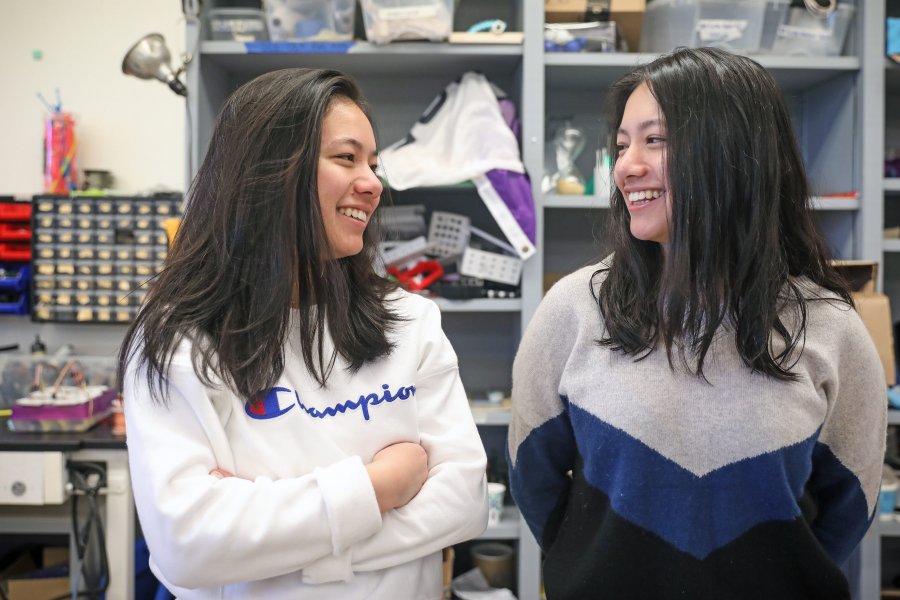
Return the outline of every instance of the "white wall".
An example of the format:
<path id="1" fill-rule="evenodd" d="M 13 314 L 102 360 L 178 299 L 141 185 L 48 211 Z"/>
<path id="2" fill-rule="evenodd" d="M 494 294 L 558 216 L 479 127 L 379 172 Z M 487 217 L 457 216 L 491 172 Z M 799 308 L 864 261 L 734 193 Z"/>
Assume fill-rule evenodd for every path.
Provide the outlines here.
<path id="1" fill-rule="evenodd" d="M 74 113 L 78 142 L 76 165 L 79 171 L 86 168 L 110 170 L 115 178 L 115 190 L 130 194 L 162 188 L 183 191 L 185 187 L 185 101 L 159 80 L 141 80 L 121 73 L 121 62 L 127 50 L 145 33 L 158 32 L 165 36 L 176 67 L 184 50 L 184 26 L 180 0 L 0 0 L 0 194 L 32 195 L 43 191 L 42 164 L 43 122 L 49 113 L 36 96 L 39 91 L 51 103 L 55 102 L 55 89 L 59 88 L 64 110 Z M 43 55 L 39 60 L 33 56 L 36 51 Z"/>

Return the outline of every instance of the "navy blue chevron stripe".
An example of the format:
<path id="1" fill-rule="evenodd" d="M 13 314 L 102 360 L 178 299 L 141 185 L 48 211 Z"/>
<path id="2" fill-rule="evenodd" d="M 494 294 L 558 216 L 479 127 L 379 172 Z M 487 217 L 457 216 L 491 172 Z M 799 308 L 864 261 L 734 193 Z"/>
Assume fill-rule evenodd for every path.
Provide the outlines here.
<path id="1" fill-rule="evenodd" d="M 517 449 L 515 463 L 511 462 L 507 448 L 507 461 L 511 466 L 509 471 L 510 491 L 526 520 L 527 524 L 537 540 L 543 544 L 546 524 L 561 507 L 560 502 L 565 502 L 571 481 L 566 472 L 573 468 L 575 461 L 575 447 L 571 425 L 566 414 L 562 413 L 531 431 Z"/>
<path id="2" fill-rule="evenodd" d="M 569 405 L 569 414 L 582 458 L 587 481 L 609 497 L 612 509 L 627 520 L 658 535 L 680 550 L 701 559 L 713 551 L 729 543 L 754 526 L 771 521 L 790 521 L 799 516 L 798 503 L 811 470 L 811 454 L 817 435 L 779 450 L 735 462 L 699 477 L 629 435 L 574 405 Z M 698 448 L 698 452 L 715 452 L 715 448 Z"/>
<path id="3" fill-rule="evenodd" d="M 873 507 L 871 514 L 863 491 L 857 477 L 842 464 L 829 447 L 819 443 L 814 450 L 813 459 L 815 465 L 814 474 L 807 487 L 810 493 L 819 506 L 827 507 L 827 510 L 821 510 L 812 524 L 813 531 L 828 553 L 837 564 L 843 564 L 849 557 L 855 546 L 853 541 L 863 537 L 877 511 L 877 507 Z"/>

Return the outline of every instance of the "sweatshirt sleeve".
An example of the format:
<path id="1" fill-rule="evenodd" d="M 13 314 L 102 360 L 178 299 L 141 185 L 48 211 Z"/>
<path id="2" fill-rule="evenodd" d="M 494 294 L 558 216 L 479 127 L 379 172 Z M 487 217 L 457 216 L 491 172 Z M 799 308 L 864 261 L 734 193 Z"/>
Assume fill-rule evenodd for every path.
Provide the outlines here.
<path id="1" fill-rule="evenodd" d="M 273 480 L 262 476 L 252 481 L 233 477 L 220 479 L 209 474 L 210 470 L 232 463 L 224 430 L 208 391 L 197 378 L 190 363 L 188 343 L 184 342 L 174 357 L 166 379 L 168 407 L 151 400 L 143 368 L 128 367 L 124 388 L 130 470 L 137 512 L 157 571 L 165 583 L 182 588 L 204 588 L 273 577 L 303 569 L 322 557 L 341 552 L 378 531 L 382 523 L 373 488 L 361 459 L 355 455 L 301 477 Z"/>
<path id="2" fill-rule="evenodd" d="M 427 452 L 429 473 L 426 481 L 416 496 L 406 505 L 384 513 L 382 528 L 372 536 L 355 544 L 346 554 L 351 557 L 353 571 L 372 571 L 405 563 L 434 553 L 445 547 L 476 537 L 484 531 L 487 521 L 486 476 L 486 455 L 459 376 L 456 355 L 441 328 L 439 309 L 429 300 L 420 328 L 410 328 L 419 332 L 419 340 L 406 339 L 399 343 L 417 343 L 421 349 L 415 393 L 420 443 Z M 334 564 L 346 559 L 345 555 L 326 558 L 304 572 L 304 578 L 336 571 Z"/>
<path id="3" fill-rule="evenodd" d="M 834 561 L 842 565 L 863 537 L 876 512 L 885 449 L 887 412 L 886 385 L 882 363 L 871 338 L 855 310 L 842 310 L 842 320 L 834 319 L 829 327 L 838 332 L 833 357 L 829 362 L 833 367 L 823 385 L 828 403 L 828 412 L 813 454 L 813 470 L 806 488 L 817 505 L 817 513 L 811 524 L 814 533 Z"/>
<path id="4" fill-rule="evenodd" d="M 579 292 L 571 276 L 554 285 L 542 302 L 529 324 L 521 342 L 513 365 L 512 398 L 512 413 L 508 436 L 509 478 L 512 496 L 536 539 L 545 551 L 551 547 L 563 515 L 571 481 L 569 473 L 574 468 L 576 453 L 574 436 L 568 414 L 567 399 L 560 389 L 563 371 L 573 345 L 577 324 L 573 313 L 571 295 Z"/>

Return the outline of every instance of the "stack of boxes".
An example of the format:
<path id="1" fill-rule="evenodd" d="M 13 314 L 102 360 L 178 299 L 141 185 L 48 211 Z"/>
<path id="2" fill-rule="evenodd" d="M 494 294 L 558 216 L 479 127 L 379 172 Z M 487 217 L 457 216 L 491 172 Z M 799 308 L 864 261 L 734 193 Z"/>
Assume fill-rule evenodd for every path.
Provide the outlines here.
<path id="1" fill-rule="evenodd" d="M 32 211 L 31 203 L 11 200 L 0 201 L 0 313 L 13 314 L 28 314 L 28 304 L 29 262 L 32 256 L 31 247 L 32 230 L 30 223 Z"/>

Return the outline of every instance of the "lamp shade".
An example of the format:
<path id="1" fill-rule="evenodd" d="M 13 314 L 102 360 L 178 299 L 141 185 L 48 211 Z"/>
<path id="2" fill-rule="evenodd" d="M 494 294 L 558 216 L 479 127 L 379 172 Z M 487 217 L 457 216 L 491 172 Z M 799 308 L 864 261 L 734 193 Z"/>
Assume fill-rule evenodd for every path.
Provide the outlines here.
<path id="1" fill-rule="evenodd" d="M 163 35 L 156 33 L 152 33 L 144 36 L 128 50 L 122 64 L 123 73 L 143 79 L 156 79 L 165 83 L 176 93 L 183 96 L 187 96 L 187 89 L 170 66 L 171 56 Z"/>

